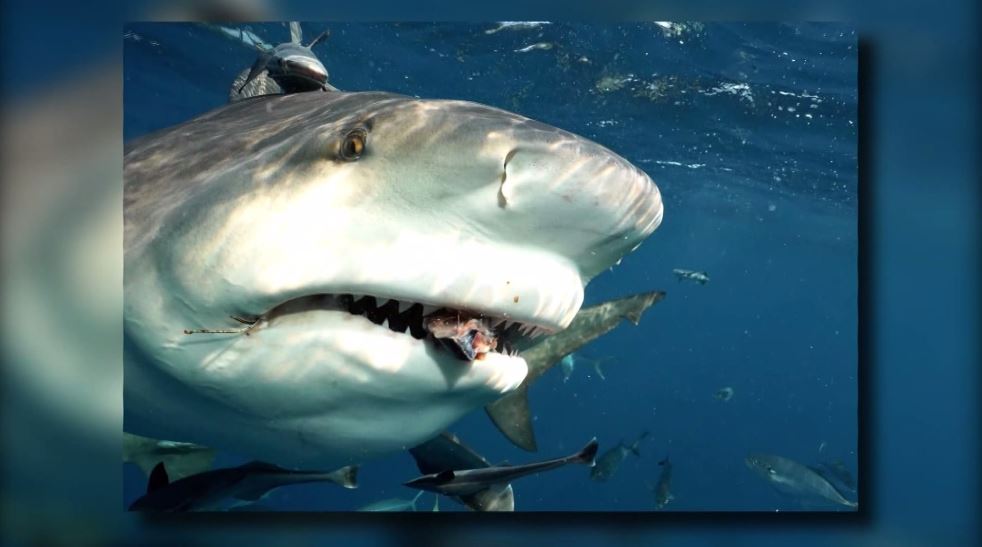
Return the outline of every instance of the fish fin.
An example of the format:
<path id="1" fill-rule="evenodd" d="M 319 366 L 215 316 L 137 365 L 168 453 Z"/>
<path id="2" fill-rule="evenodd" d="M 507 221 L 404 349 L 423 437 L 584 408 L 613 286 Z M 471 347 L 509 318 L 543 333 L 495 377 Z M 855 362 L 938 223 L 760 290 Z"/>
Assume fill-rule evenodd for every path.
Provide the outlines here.
<path id="1" fill-rule="evenodd" d="M 413 499 L 411 505 L 413 513 L 417 511 L 416 505 L 419 499 L 423 494 L 425 492 L 424 490 L 420 490 Z"/>
<path id="2" fill-rule="evenodd" d="M 309 49 L 311 49 L 317 44 L 331 35 L 329 30 L 325 30 L 311 41 L 306 47 Z"/>
<path id="3" fill-rule="evenodd" d="M 163 462 L 159 462 L 153 469 L 149 477 L 147 487 L 147 492 L 148 494 L 168 486 L 170 482 L 168 476 L 165 466 Z"/>
<path id="4" fill-rule="evenodd" d="M 331 480 L 343 487 L 347 489 L 356 489 L 358 486 L 357 478 L 359 469 L 359 465 L 350 465 L 339 469 L 330 473 Z"/>
<path id="5" fill-rule="evenodd" d="M 596 372 L 601 379 L 605 381 L 606 379 L 604 374 L 601 368 L 601 361 L 597 360 L 599 361 L 594 361 L 594 368 Z"/>
<path id="6" fill-rule="evenodd" d="M 435 478 L 442 482 L 447 482 L 451 481 L 455 478 L 455 474 L 453 470 L 444 470 L 437 474 Z"/>
<path id="7" fill-rule="evenodd" d="M 537 451 L 537 445 L 532 425 L 528 397 L 528 385 L 524 383 L 517 389 L 485 407 L 486 412 L 499 431 L 515 445 L 527 451 L 533 452 Z"/>
<path id="8" fill-rule="evenodd" d="M 302 40 L 302 30 L 300 26 L 299 22 L 294 22 L 289 22 L 289 26 L 291 38 L 291 42 L 297 44 L 301 44 Z"/>
<path id="9" fill-rule="evenodd" d="M 239 88 L 238 93 L 242 93 L 244 87 L 257 77 L 265 70 L 269 61 L 272 57 L 272 55 L 268 53 L 264 52 L 259 55 L 251 68 L 249 73 L 244 82 Z"/>
<path id="10" fill-rule="evenodd" d="M 644 312 L 651 306 L 664 298 L 667 292 L 663 291 L 654 291 L 646 294 L 643 305 L 629 311 L 624 314 L 624 317 L 631 321 L 633 324 L 638 325 Z"/>
<path id="11" fill-rule="evenodd" d="M 599 446 L 597 439 L 594 437 L 588 444 L 583 447 L 583 449 L 572 458 L 575 463 L 580 463 L 588 465 L 592 468 L 595 464 L 595 459 Z"/>

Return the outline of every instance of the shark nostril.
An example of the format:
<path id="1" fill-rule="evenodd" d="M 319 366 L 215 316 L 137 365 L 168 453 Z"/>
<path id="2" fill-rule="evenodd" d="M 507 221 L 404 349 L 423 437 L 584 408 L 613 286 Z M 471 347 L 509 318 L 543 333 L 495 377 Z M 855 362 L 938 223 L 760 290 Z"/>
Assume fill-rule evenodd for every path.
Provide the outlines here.
<path id="1" fill-rule="evenodd" d="M 504 160 L 502 170 L 498 195 L 498 206 L 502 208 L 507 207 L 508 201 L 504 193 L 504 185 L 507 179 L 507 169 L 509 161 L 512 159 L 517 151 L 517 149 L 513 149 L 509 151 Z"/>

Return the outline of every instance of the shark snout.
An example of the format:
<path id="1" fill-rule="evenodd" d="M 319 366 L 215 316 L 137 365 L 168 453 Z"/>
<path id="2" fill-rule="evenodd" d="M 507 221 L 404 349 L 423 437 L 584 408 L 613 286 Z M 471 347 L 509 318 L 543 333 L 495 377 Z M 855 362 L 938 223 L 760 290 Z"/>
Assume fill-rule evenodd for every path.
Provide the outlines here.
<path id="1" fill-rule="evenodd" d="M 589 279 L 632 250 L 660 225 L 663 213 L 662 199 L 657 186 L 645 172 L 603 146 L 570 134 L 562 133 L 537 142 L 530 139 L 515 146 L 504 158 L 504 170 L 498 194 L 498 206 L 536 220 L 534 230 L 527 230 L 521 235 L 525 241 L 536 241 L 545 247 L 562 253 L 579 265 L 582 273 Z"/>
<path id="2" fill-rule="evenodd" d="M 292 76 L 299 76 L 316 82 L 323 83 L 327 81 L 328 73 L 323 64 L 317 59 L 313 57 L 303 56 L 292 56 L 284 59 L 282 63 L 286 73 Z"/>

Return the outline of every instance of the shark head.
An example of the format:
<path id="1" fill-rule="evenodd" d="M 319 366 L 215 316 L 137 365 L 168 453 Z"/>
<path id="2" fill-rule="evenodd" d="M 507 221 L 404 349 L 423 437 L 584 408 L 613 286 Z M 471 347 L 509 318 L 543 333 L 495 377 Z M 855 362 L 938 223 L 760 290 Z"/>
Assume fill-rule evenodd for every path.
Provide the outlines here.
<path id="1" fill-rule="evenodd" d="M 384 93 L 315 93 L 255 99 L 230 105 L 133 143 L 125 154 L 125 406 L 127 431 L 202 443 L 288 466 L 338 467 L 413 446 L 432 437 L 466 413 L 520 386 L 528 371 L 524 359 L 510 351 L 505 339 L 565 329 L 581 307 L 586 283 L 636 247 L 661 223 L 661 194 L 647 175 L 608 149 L 572 134 L 496 108 L 461 101 L 422 100 Z M 451 352 L 426 331 L 427 316 L 479 322 L 483 344 L 479 353 Z M 185 329 L 240 329 L 238 334 L 185 334 Z"/>
<path id="2" fill-rule="evenodd" d="M 328 72 L 326 68 L 308 46 L 292 43 L 287 43 L 277 46 L 273 51 L 272 56 L 267 62 L 266 67 L 271 77 L 288 93 L 295 92 L 321 89 L 328 81 Z"/>

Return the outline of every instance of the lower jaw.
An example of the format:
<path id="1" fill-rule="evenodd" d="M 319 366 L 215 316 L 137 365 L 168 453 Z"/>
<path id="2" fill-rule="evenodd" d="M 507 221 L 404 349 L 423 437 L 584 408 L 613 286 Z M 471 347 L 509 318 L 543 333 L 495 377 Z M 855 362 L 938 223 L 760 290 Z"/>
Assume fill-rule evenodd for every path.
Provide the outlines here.
<path id="1" fill-rule="evenodd" d="M 363 317 L 336 310 L 310 310 L 274 318 L 249 336 L 215 335 L 206 338 L 186 337 L 178 356 L 182 383 L 219 408 L 199 408 L 196 417 L 186 416 L 180 394 L 160 394 L 155 406 L 159 411 L 149 419 L 167 421 L 167 426 L 186 429 L 176 440 L 190 440 L 287 466 L 341 466 L 409 448 L 438 434 L 462 416 L 493 401 L 519 386 L 528 372 L 523 358 L 491 352 L 479 360 L 463 361 L 431 342 L 381 328 Z M 233 416 L 234 424 L 208 420 L 207 416 Z"/>

